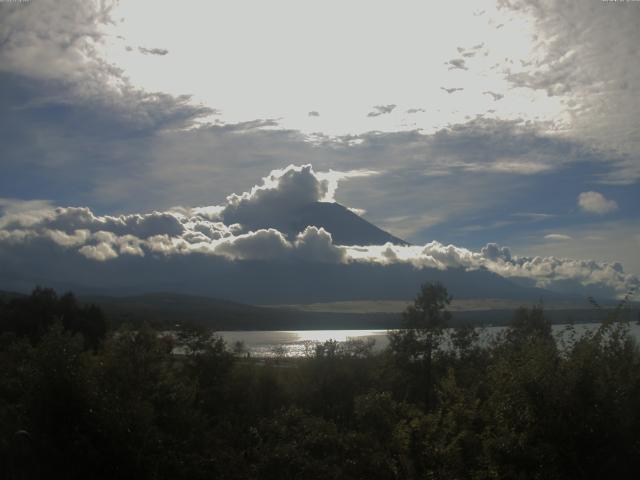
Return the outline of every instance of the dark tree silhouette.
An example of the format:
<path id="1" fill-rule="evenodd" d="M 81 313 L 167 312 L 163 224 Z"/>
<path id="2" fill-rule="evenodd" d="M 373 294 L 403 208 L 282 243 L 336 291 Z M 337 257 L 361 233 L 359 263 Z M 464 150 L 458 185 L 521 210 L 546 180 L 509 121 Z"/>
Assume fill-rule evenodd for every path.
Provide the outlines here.
<path id="1" fill-rule="evenodd" d="M 423 393 L 426 405 L 431 404 L 433 384 L 432 366 L 434 354 L 441 344 L 443 331 L 452 316 L 446 309 L 452 299 L 447 290 L 442 284 L 437 282 L 423 284 L 412 305 L 408 306 L 403 315 L 401 330 L 389 332 L 390 347 L 400 367 L 417 378 L 413 385 L 419 385 Z"/>
<path id="2" fill-rule="evenodd" d="M 75 296 L 69 292 L 59 297 L 53 289 L 36 287 L 30 296 L 14 298 L 5 303 L 0 305 L 0 332 L 11 332 L 19 337 L 27 337 L 32 344 L 38 343 L 44 334 L 56 323 L 60 323 L 65 331 L 83 336 L 86 348 L 96 350 L 105 337 L 108 327 L 107 321 L 100 308 L 94 305 L 80 305 Z"/>

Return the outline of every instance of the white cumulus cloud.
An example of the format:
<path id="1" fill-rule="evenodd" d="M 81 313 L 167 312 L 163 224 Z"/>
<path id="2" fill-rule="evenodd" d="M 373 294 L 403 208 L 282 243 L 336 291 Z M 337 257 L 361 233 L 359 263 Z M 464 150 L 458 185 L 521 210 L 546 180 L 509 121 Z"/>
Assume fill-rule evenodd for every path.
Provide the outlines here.
<path id="1" fill-rule="evenodd" d="M 580 193 L 578 197 L 578 204 L 581 209 L 587 213 L 600 214 L 604 214 L 612 212 L 618 209 L 618 204 L 613 200 L 608 199 L 598 192 L 592 191 Z"/>
<path id="2" fill-rule="evenodd" d="M 282 169 L 273 170 L 270 174 L 262 179 L 262 183 L 253 187 L 250 191 L 228 196 L 226 204 L 221 207 L 207 207 L 196 210 L 199 214 L 211 212 L 227 224 L 241 224 L 247 231 L 264 227 L 265 218 L 272 218 L 276 216 L 284 217 L 294 210 L 314 202 L 335 202 L 334 196 L 340 181 L 351 178 L 373 175 L 378 172 L 364 170 L 315 172 L 310 164 L 298 166 L 290 165 Z"/>

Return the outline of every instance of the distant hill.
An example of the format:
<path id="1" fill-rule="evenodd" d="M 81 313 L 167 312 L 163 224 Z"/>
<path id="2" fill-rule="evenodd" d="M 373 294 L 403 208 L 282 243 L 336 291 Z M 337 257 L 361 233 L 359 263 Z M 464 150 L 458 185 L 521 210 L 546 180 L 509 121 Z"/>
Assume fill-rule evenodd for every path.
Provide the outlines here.
<path id="1" fill-rule="evenodd" d="M 258 328 L 264 323 L 266 328 L 277 320 L 279 314 L 277 310 L 264 308 L 228 301 L 205 297 L 172 293 L 148 293 L 139 295 L 128 296 L 82 295 L 79 299 L 85 303 L 93 303 L 101 307 L 110 319 L 117 324 L 126 323 L 150 322 L 156 324 L 162 324 L 168 328 L 181 324 L 199 324 L 217 328 L 226 328 L 233 326 L 238 329 L 251 328 Z"/>
<path id="2" fill-rule="evenodd" d="M 305 330 L 338 329 L 383 329 L 400 327 L 401 313 L 410 301 L 393 302 L 395 308 L 389 308 L 389 302 L 347 302 L 343 304 L 324 304 L 263 307 L 205 297 L 170 293 L 150 293 L 130 296 L 80 295 L 79 302 L 97 304 L 103 311 L 114 329 L 125 323 L 136 325 L 146 322 L 159 329 L 174 329 L 180 325 L 198 325 L 218 330 Z M 517 306 L 530 306 L 532 302 L 496 301 L 462 302 L 463 305 L 452 306 L 452 326 L 463 324 L 484 325 L 507 325 L 512 318 Z M 583 306 L 586 302 L 580 302 L 572 304 L 551 305 L 544 312 L 552 323 L 583 322 L 600 322 L 614 304 L 608 304 L 605 311 Z M 632 304 L 622 311 L 622 318 L 634 322 L 638 317 L 640 305 Z M 20 293 L 0 291 L 0 299 L 5 301 L 26 295 Z"/>
<path id="3" fill-rule="evenodd" d="M 315 304 L 313 309 L 303 305 L 264 307 L 204 297 L 166 293 L 152 293 L 142 295 L 121 297 L 99 296 L 81 296 L 80 301 L 87 303 L 94 303 L 100 306 L 115 326 L 125 322 L 138 323 L 144 321 L 167 328 L 173 328 L 179 324 L 194 324 L 213 328 L 217 330 L 303 330 L 326 329 L 376 329 L 399 328 L 402 312 L 411 301 L 396 302 L 395 308 L 365 308 L 362 312 L 349 308 L 336 308 L 336 304 Z M 462 324 L 483 325 L 507 325 L 513 317 L 515 310 L 520 306 L 530 307 L 534 302 L 495 299 L 489 302 L 481 301 L 461 301 L 450 308 L 452 315 L 451 327 Z M 590 307 L 585 299 L 576 302 L 546 305 L 545 315 L 553 323 L 599 323 L 615 306 L 616 302 L 602 302 L 603 311 Z M 640 313 L 640 304 L 633 302 L 620 312 L 622 321 L 636 322 Z M 364 302 L 370 306 L 377 302 Z"/>
<path id="4" fill-rule="evenodd" d="M 205 326 L 218 330 L 330 329 L 388 328 L 397 326 L 400 315 L 396 313 L 353 314 L 349 313 L 326 314 L 321 312 L 304 312 L 296 309 L 280 308 L 267 308 L 205 297 L 167 293 L 151 293 L 126 297 L 87 295 L 79 297 L 81 302 L 96 304 L 102 309 L 115 327 L 124 323 L 138 324 L 145 321 L 159 328 L 173 329 L 179 325 L 193 324 Z"/>

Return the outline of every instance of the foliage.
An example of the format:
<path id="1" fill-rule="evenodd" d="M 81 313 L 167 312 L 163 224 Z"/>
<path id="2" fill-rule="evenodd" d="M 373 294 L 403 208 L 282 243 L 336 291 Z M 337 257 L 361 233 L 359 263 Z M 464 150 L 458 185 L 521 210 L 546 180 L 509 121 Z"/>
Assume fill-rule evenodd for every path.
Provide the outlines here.
<path id="1" fill-rule="evenodd" d="M 94 305 L 80 305 L 74 295 L 68 292 L 59 298 L 54 290 L 37 287 L 30 296 L 10 299 L 6 304 L 0 303 L 0 332 L 11 332 L 20 337 L 26 337 L 33 343 L 38 342 L 54 323 L 59 322 L 65 330 L 74 334 L 78 333 L 82 335 L 86 346 L 95 350 L 99 347 L 100 343 L 105 337 L 108 327 L 107 321 L 100 309 Z"/>
<path id="2" fill-rule="evenodd" d="M 38 290 L 29 298 L 1 305 L 3 331 L 0 342 L 0 478 L 170 478 L 291 479 L 295 478 L 378 479 L 498 479 L 636 478 L 640 464 L 640 353 L 629 333 L 629 326 L 606 314 L 600 327 L 581 334 L 570 325 L 557 342 L 541 305 L 519 309 L 505 332 L 490 342 L 482 341 L 482 333 L 473 328 L 445 329 L 450 298 L 442 285 L 425 285 L 406 314 L 403 331 L 392 335 L 390 348 L 382 354 L 373 354 L 371 342 L 325 342 L 300 359 L 282 358 L 276 362 L 246 358 L 243 347 L 230 348 L 208 330 L 185 327 L 174 336 L 147 327 L 122 327 L 98 337 L 85 323 L 102 316 L 75 304 L 72 296 L 57 297 L 52 291 Z"/>
<path id="3" fill-rule="evenodd" d="M 402 328 L 398 330 L 389 332 L 390 348 L 400 371 L 404 372 L 405 377 L 400 381 L 406 385 L 405 397 L 415 399 L 419 396 L 423 398 L 426 406 L 430 406 L 433 400 L 434 377 L 433 366 L 434 355 L 438 354 L 442 342 L 444 330 L 452 315 L 446 309 L 452 299 L 444 286 L 437 282 L 423 284 L 412 305 L 408 306 L 403 315 Z"/>

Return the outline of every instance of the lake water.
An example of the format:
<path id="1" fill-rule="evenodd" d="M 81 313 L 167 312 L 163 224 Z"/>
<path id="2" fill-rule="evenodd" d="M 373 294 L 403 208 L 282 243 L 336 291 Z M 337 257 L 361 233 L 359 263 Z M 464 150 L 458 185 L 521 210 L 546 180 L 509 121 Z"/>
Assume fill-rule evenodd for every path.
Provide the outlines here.
<path id="1" fill-rule="evenodd" d="M 302 331 L 225 331 L 217 332 L 227 343 L 231 349 L 237 341 L 243 342 L 246 349 L 253 357 L 265 358 L 278 356 L 297 357 L 302 357 L 313 353 L 316 345 L 331 339 L 340 342 L 344 342 L 350 339 L 363 340 L 371 339 L 375 341 L 373 352 L 383 351 L 388 345 L 387 330 L 304 330 Z M 504 331 L 505 327 L 486 327 L 481 335 L 485 342 Z M 597 328 L 599 324 L 578 324 L 574 325 L 575 330 L 578 335 Z M 552 330 L 557 339 L 566 335 L 566 325 L 553 325 Z M 629 326 L 631 336 L 640 342 L 640 326 L 634 323 Z"/>

